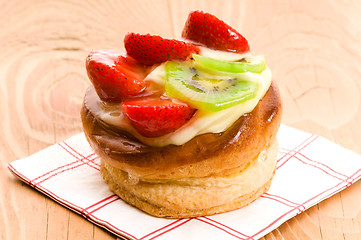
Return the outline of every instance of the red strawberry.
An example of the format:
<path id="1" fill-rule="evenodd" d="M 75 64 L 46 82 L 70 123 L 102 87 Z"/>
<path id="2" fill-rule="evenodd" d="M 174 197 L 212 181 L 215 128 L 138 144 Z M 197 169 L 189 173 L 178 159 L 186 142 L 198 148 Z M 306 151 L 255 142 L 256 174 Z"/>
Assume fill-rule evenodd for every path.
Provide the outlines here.
<path id="1" fill-rule="evenodd" d="M 97 51 L 94 51 L 89 54 L 86 60 L 86 67 L 88 76 L 95 88 L 98 95 L 103 101 L 110 102 L 120 102 L 128 97 L 137 95 L 145 89 L 146 85 L 144 81 L 145 75 L 145 71 L 144 67 L 132 58 L 120 52 L 109 50 L 101 50 Z"/>
<path id="2" fill-rule="evenodd" d="M 249 46 L 247 40 L 239 33 L 234 29 L 216 17 L 208 13 L 205 13 L 201 11 L 192 11 L 189 15 L 182 32 L 182 37 L 189 40 L 203 44 L 208 47 L 213 49 L 232 52 L 241 53 L 249 51 Z"/>
<path id="3" fill-rule="evenodd" d="M 139 133 L 146 137 L 158 137 L 173 132 L 185 124 L 194 114 L 196 110 L 184 103 L 178 101 L 174 101 L 170 99 L 164 99 L 149 97 L 137 98 L 129 99 L 123 102 L 122 106 L 125 116 L 127 116 L 134 128 L 138 130 Z"/>
<path id="4" fill-rule="evenodd" d="M 147 34 L 148 35 L 144 35 L 133 33 L 129 33 L 124 37 L 124 42 L 125 48 L 128 54 L 141 63 L 148 65 L 164 62 L 170 60 L 185 60 L 193 53 L 198 53 L 199 49 L 191 43 L 189 43 L 173 39 L 165 39 L 159 36 Z"/>

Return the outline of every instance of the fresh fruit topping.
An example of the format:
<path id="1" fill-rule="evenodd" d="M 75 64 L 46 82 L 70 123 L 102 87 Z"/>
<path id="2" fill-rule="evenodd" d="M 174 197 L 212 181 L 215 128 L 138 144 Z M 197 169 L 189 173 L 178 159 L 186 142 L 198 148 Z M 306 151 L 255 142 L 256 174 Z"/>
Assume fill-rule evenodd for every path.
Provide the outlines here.
<path id="1" fill-rule="evenodd" d="M 124 37 L 124 42 L 125 48 L 128 54 L 141 63 L 148 65 L 165 62 L 169 60 L 179 60 L 183 61 L 190 57 L 192 53 L 199 53 L 199 48 L 192 44 L 186 42 L 173 39 L 165 39 L 159 36 L 147 34 L 148 35 L 144 35 L 133 33 L 129 33 Z"/>
<path id="2" fill-rule="evenodd" d="M 250 72 L 259 73 L 265 70 L 266 68 L 266 64 L 265 57 L 261 56 L 252 57 L 246 58 L 244 58 L 238 61 L 233 61 L 235 62 L 220 60 L 203 56 L 197 54 L 193 54 L 193 58 L 195 61 L 196 65 L 200 66 L 200 67 L 212 69 L 216 71 L 234 73 L 239 73 Z"/>
<path id="3" fill-rule="evenodd" d="M 97 51 L 94 51 L 89 54 L 86 60 L 86 67 L 88 76 L 101 100 L 108 102 L 120 102 L 129 97 L 137 95 L 145 89 L 146 85 L 144 81 L 145 75 L 145 71 L 144 67 L 132 58 L 120 52 L 109 50 L 101 50 Z"/>
<path id="4" fill-rule="evenodd" d="M 148 97 L 143 97 L 141 98 L 137 98 L 125 100 L 122 105 L 123 111 L 125 115 L 130 121 L 133 127 L 142 135 L 146 137 L 159 137 L 175 131 L 186 123 L 194 114 L 196 110 L 184 103 L 170 99 L 164 99 Z"/>
<path id="5" fill-rule="evenodd" d="M 253 98 L 256 96 L 260 85 L 256 82 L 242 80 L 238 75 L 234 74 L 234 76 L 227 75 L 221 76 L 213 76 L 193 67 L 192 66 L 175 62 L 168 62 L 166 65 L 166 80 L 165 89 L 168 96 L 173 97 L 186 102 L 195 108 L 211 111 L 217 111 L 225 109 Z"/>
<path id="6" fill-rule="evenodd" d="M 182 37 L 189 40 L 203 44 L 208 47 L 213 49 L 232 52 L 241 53 L 249 51 L 249 46 L 247 40 L 239 33 L 234 29 L 213 15 L 199 11 L 194 11 L 189 14 L 182 33 Z"/>

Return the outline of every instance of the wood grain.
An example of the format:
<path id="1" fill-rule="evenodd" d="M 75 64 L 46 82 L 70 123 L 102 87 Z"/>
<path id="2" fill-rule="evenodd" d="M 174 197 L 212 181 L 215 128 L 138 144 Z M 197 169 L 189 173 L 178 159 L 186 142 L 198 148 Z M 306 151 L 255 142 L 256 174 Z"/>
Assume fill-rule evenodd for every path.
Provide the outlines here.
<path id="1" fill-rule="evenodd" d="M 189 11 L 199 9 L 213 13 L 237 29 L 249 40 L 253 53 L 265 55 L 281 90 L 284 106 L 283 123 L 320 135 L 361 154 L 361 67 L 361 2 L 356 0 L 343 1 L 329 0 L 312 1 L 254 0 L 239 1 L 235 0 L 213 1 L 170 0 L 132 1 L 121 0 L 91 1 L 12 0 L 0 2 L 0 126 L 2 130 L 0 137 L 0 239 L 117 239 L 113 235 L 101 229 L 22 183 L 10 174 L 6 167 L 8 162 L 27 156 L 81 131 L 79 111 L 84 92 L 89 84 L 84 67 L 84 61 L 88 52 L 95 49 L 123 49 L 123 36 L 128 32 L 151 33 L 170 38 L 179 37 Z M 262 239 L 344 239 L 348 240 L 361 239 L 361 181 L 288 221 Z"/>

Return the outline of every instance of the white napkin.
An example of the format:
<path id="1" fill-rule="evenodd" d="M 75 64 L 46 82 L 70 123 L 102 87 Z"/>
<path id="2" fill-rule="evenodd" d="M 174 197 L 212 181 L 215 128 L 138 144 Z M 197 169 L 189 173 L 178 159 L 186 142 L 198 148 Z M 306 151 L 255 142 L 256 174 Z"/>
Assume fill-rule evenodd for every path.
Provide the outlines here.
<path id="1" fill-rule="evenodd" d="M 270 232 L 289 219 L 321 201 L 344 189 L 361 178 L 361 156 L 323 138 L 282 125 L 278 134 L 280 145 L 277 169 L 270 190 L 247 207 L 227 213 L 197 218 L 172 220 L 152 217 L 123 202 L 117 196 L 110 192 L 99 171 L 100 167 L 99 158 L 94 153 L 88 144 L 83 133 L 74 136 L 64 141 L 49 147 L 26 158 L 11 162 L 8 166 L 11 171 L 23 181 L 66 207 L 80 214 L 90 221 L 121 237 L 129 239 L 173 239 L 177 240 L 206 239 L 258 239 Z"/>

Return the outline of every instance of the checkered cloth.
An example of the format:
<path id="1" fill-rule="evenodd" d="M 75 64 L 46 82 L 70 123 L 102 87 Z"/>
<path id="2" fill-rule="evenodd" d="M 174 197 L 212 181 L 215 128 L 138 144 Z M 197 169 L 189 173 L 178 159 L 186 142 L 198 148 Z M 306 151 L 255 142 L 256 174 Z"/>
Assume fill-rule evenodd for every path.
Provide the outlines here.
<path id="1" fill-rule="evenodd" d="M 83 216 L 88 220 L 121 237 L 128 239 L 189 239 L 257 239 L 270 232 L 287 220 L 349 186 L 361 177 L 361 156 L 339 146 L 321 137 L 282 125 L 278 134 L 280 145 L 277 168 L 270 190 L 247 207 L 227 213 L 197 218 L 172 220 L 152 217 L 125 203 L 109 190 L 100 173 L 100 162 L 98 157 L 92 150 L 88 144 L 83 133 L 74 136 L 64 141 L 49 147 L 26 158 L 12 162 L 8 166 L 12 173 L 31 186 L 66 207 Z"/>

